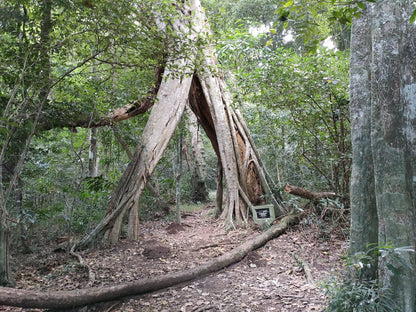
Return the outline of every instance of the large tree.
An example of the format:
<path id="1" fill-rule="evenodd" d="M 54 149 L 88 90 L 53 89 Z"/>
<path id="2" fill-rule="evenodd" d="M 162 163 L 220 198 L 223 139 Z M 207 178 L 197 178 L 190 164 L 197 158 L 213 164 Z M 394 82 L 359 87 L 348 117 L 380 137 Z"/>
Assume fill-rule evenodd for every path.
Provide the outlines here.
<path id="1" fill-rule="evenodd" d="M 172 55 L 168 60 L 171 67 L 183 70 L 180 76 L 170 70 L 164 71 L 165 76 L 158 91 L 158 101 L 153 107 L 142 136 L 141 143 L 137 146 L 133 159 L 129 164 L 110 200 L 105 217 L 90 234 L 85 237 L 74 247 L 82 247 L 90 243 L 98 234 L 104 233 L 104 243 L 115 243 L 119 240 L 124 216 L 129 215 L 127 235 L 129 239 L 137 239 L 138 233 L 139 199 L 146 184 L 152 174 L 177 126 L 188 102 L 211 142 L 221 164 L 219 172 L 221 182 L 223 173 L 228 195 L 221 215 L 225 222 L 225 226 L 229 228 L 246 224 L 253 205 L 260 205 L 270 201 L 276 209 L 276 215 L 281 215 L 283 210 L 278 198 L 272 193 L 271 181 L 262 163 L 253 141 L 241 115 L 232 106 L 231 97 L 223 80 L 218 73 L 217 60 L 206 36 L 209 32 L 204 13 L 198 0 L 194 0 L 189 3 L 190 10 L 186 9 L 183 17 L 174 24 L 175 28 L 181 31 L 198 44 L 202 42 L 202 46 L 195 45 L 195 53 L 186 58 L 177 58 Z M 218 210 L 222 210 L 222 198 L 217 197 Z M 199 58 L 201 65 L 196 67 L 195 56 Z"/>
<path id="2" fill-rule="evenodd" d="M 411 0 L 392 1 L 384 0 L 368 5 L 362 16 L 353 21 L 350 74 L 351 84 L 351 115 L 353 156 L 351 192 L 351 211 L 352 215 L 351 234 L 351 255 L 369 254 L 375 260 L 365 276 L 369 279 L 377 279 L 382 290 L 389 289 L 395 302 L 402 312 L 416 311 L 416 259 L 414 249 L 416 241 L 416 111 L 416 24 L 408 22 L 415 6 Z M 372 253 L 368 250 L 375 246 L 382 247 L 391 244 L 391 248 L 382 248 L 382 254 Z"/>

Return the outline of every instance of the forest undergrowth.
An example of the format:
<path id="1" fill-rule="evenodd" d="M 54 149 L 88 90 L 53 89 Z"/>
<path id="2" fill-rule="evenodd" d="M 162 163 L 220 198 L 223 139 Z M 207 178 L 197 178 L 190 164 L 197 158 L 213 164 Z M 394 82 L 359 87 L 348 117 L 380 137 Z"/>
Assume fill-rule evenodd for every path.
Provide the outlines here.
<path id="1" fill-rule="evenodd" d="M 216 273 L 201 277 L 191 282 L 143 295 L 107 304 L 106 311 L 253 311 L 322 311 L 328 304 L 325 287 L 331 284 L 341 272 L 346 251 L 346 238 L 341 232 L 318 218 L 311 215 L 279 237 L 270 241 L 260 249 L 251 252 L 241 261 Z M 252 228 L 224 231 L 220 221 L 210 218 L 211 204 L 193 211 L 182 213 L 182 225 L 167 219 L 141 222 L 140 240 L 136 242 L 122 240 L 114 247 L 107 249 L 94 249 L 83 251 L 81 255 L 89 270 L 79 264 L 78 260 L 57 247 L 57 240 L 39 241 L 38 252 L 14 255 L 16 265 L 14 269 L 18 288 L 47 291 L 52 290 L 67 290 L 90 287 L 106 286 L 149 277 L 162 276 L 166 273 L 190 269 L 228 251 L 259 234 L 261 229 Z M 29 311 L 23 309 L 0 307 L 0 311 Z"/>

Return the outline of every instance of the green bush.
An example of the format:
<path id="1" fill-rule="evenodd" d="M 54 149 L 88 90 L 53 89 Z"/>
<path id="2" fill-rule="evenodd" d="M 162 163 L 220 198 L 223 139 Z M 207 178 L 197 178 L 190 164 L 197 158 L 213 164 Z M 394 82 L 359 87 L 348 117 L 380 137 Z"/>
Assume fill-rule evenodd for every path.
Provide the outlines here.
<path id="1" fill-rule="evenodd" d="M 394 306 L 393 302 L 390 298 L 390 294 L 388 290 L 380 289 L 375 281 L 364 282 L 364 281 L 353 280 L 340 283 L 335 283 L 331 285 L 327 285 L 327 294 L 331 297 L 331 302 L 329 306 L 325 311 L 328 312 L 391 312 L 398 311 Z"/>

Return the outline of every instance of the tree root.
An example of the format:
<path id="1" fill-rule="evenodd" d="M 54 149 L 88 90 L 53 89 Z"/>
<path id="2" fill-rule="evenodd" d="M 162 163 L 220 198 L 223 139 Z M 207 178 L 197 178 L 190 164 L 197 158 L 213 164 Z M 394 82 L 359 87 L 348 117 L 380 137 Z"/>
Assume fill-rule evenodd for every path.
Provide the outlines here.
<path id="1" fill-rule="evenodd" d="M 71 309 L 103 302 L 117 300 L 125 297 L 143 294 L 173 286 L 177 284 L 190 281 L 207 274 L 215 272 L 224 268 L 241 260 L 251 251 L 259 248 L 265 244 L 270 240 L 284 233 L 291 224 L 297 224 L 304 214 L 296 214 L 284 217 L 278 223 L 249 241 L 246 242 L 232 250 L 205 263 L 197 267 L 180 272 L 176 272 L 154 278 L 143 279 L 112 286 L 81 289 L 66 291 L 54 291 L 44 292 L 0 287 L 0 305 L 4 305 L 28 308 L 59 309 Z"/>
<path id="2" fill-rule="evenodd" d="M 314 280 L 312 276 L 312 272 L 308 263 L 302 258 L 294 252 L 291 254 L 298 263 L 300 265 L 304 272 L 308 283 L 312 285 L 314 284 Z"/>
<path id="3" fill-rule="evenodd" d="M 92 271 L 90 267 L 84 260 L 81 256 L 81 255 L 75 252 L 75 249 L 76 245 L 74 244 L 71 249 L 70 252 L 70 254 L 78 259 L 79 263 L 82 267 L 86 268 L 88 272 L 88 286 L 92 286 L 95 281 L 95 275 L 93 271 Z"/>

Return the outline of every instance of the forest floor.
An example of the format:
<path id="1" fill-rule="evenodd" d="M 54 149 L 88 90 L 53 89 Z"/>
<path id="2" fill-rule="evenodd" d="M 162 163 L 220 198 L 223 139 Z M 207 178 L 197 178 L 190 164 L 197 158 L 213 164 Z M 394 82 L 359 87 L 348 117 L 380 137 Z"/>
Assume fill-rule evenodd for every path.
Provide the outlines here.
<path id="1" fill-rule="evenodd" d="M 151 293 L 129 298 L 107 305 L 104 311 L 174 312 L 253 311 L 268 311 L 293 312 L 322 311 L 328 303 L 328 299 L 325 295 L 325 287 L 341 272 L 343 264 L 342 258 L 346 251 L 346 240 L 337 235 L 325 233 L 315 225 L 307 225 L 302 223 L 291 228 L 284 234 L 270 241 L 260 249 L 251 252 L 241 261 L 218 272 L 201 277 L 193 281 Z M 51 242 L 39 252 L 15 257 L 12 262 L 17 263 L 15 270 L 18 288 L 37 290 L 64 290 L 117 284 L 132 280 L 163 275 L 169 272 L 187 270 L 226 252 L 259 234 L 260 229 L 242 229 L 226 232 L 220 222 L 209 217 L 210 205 L 198 210 L 182 214 L 182 225 L 163 220 L 142 222 L 140 240 L 136 242 L 122 240 L 118 245 L 110 249 L 84 251 L 80 254 L 89 267 L 92 275 L 72 257 L 63 252 L 54 252 L 56 242 Z M 42 311 L 7 307 L 0 307 L 0 311 Z M 304 264 L 309 266 L 312 279 L 308 281 L 305 268 Z"/>

